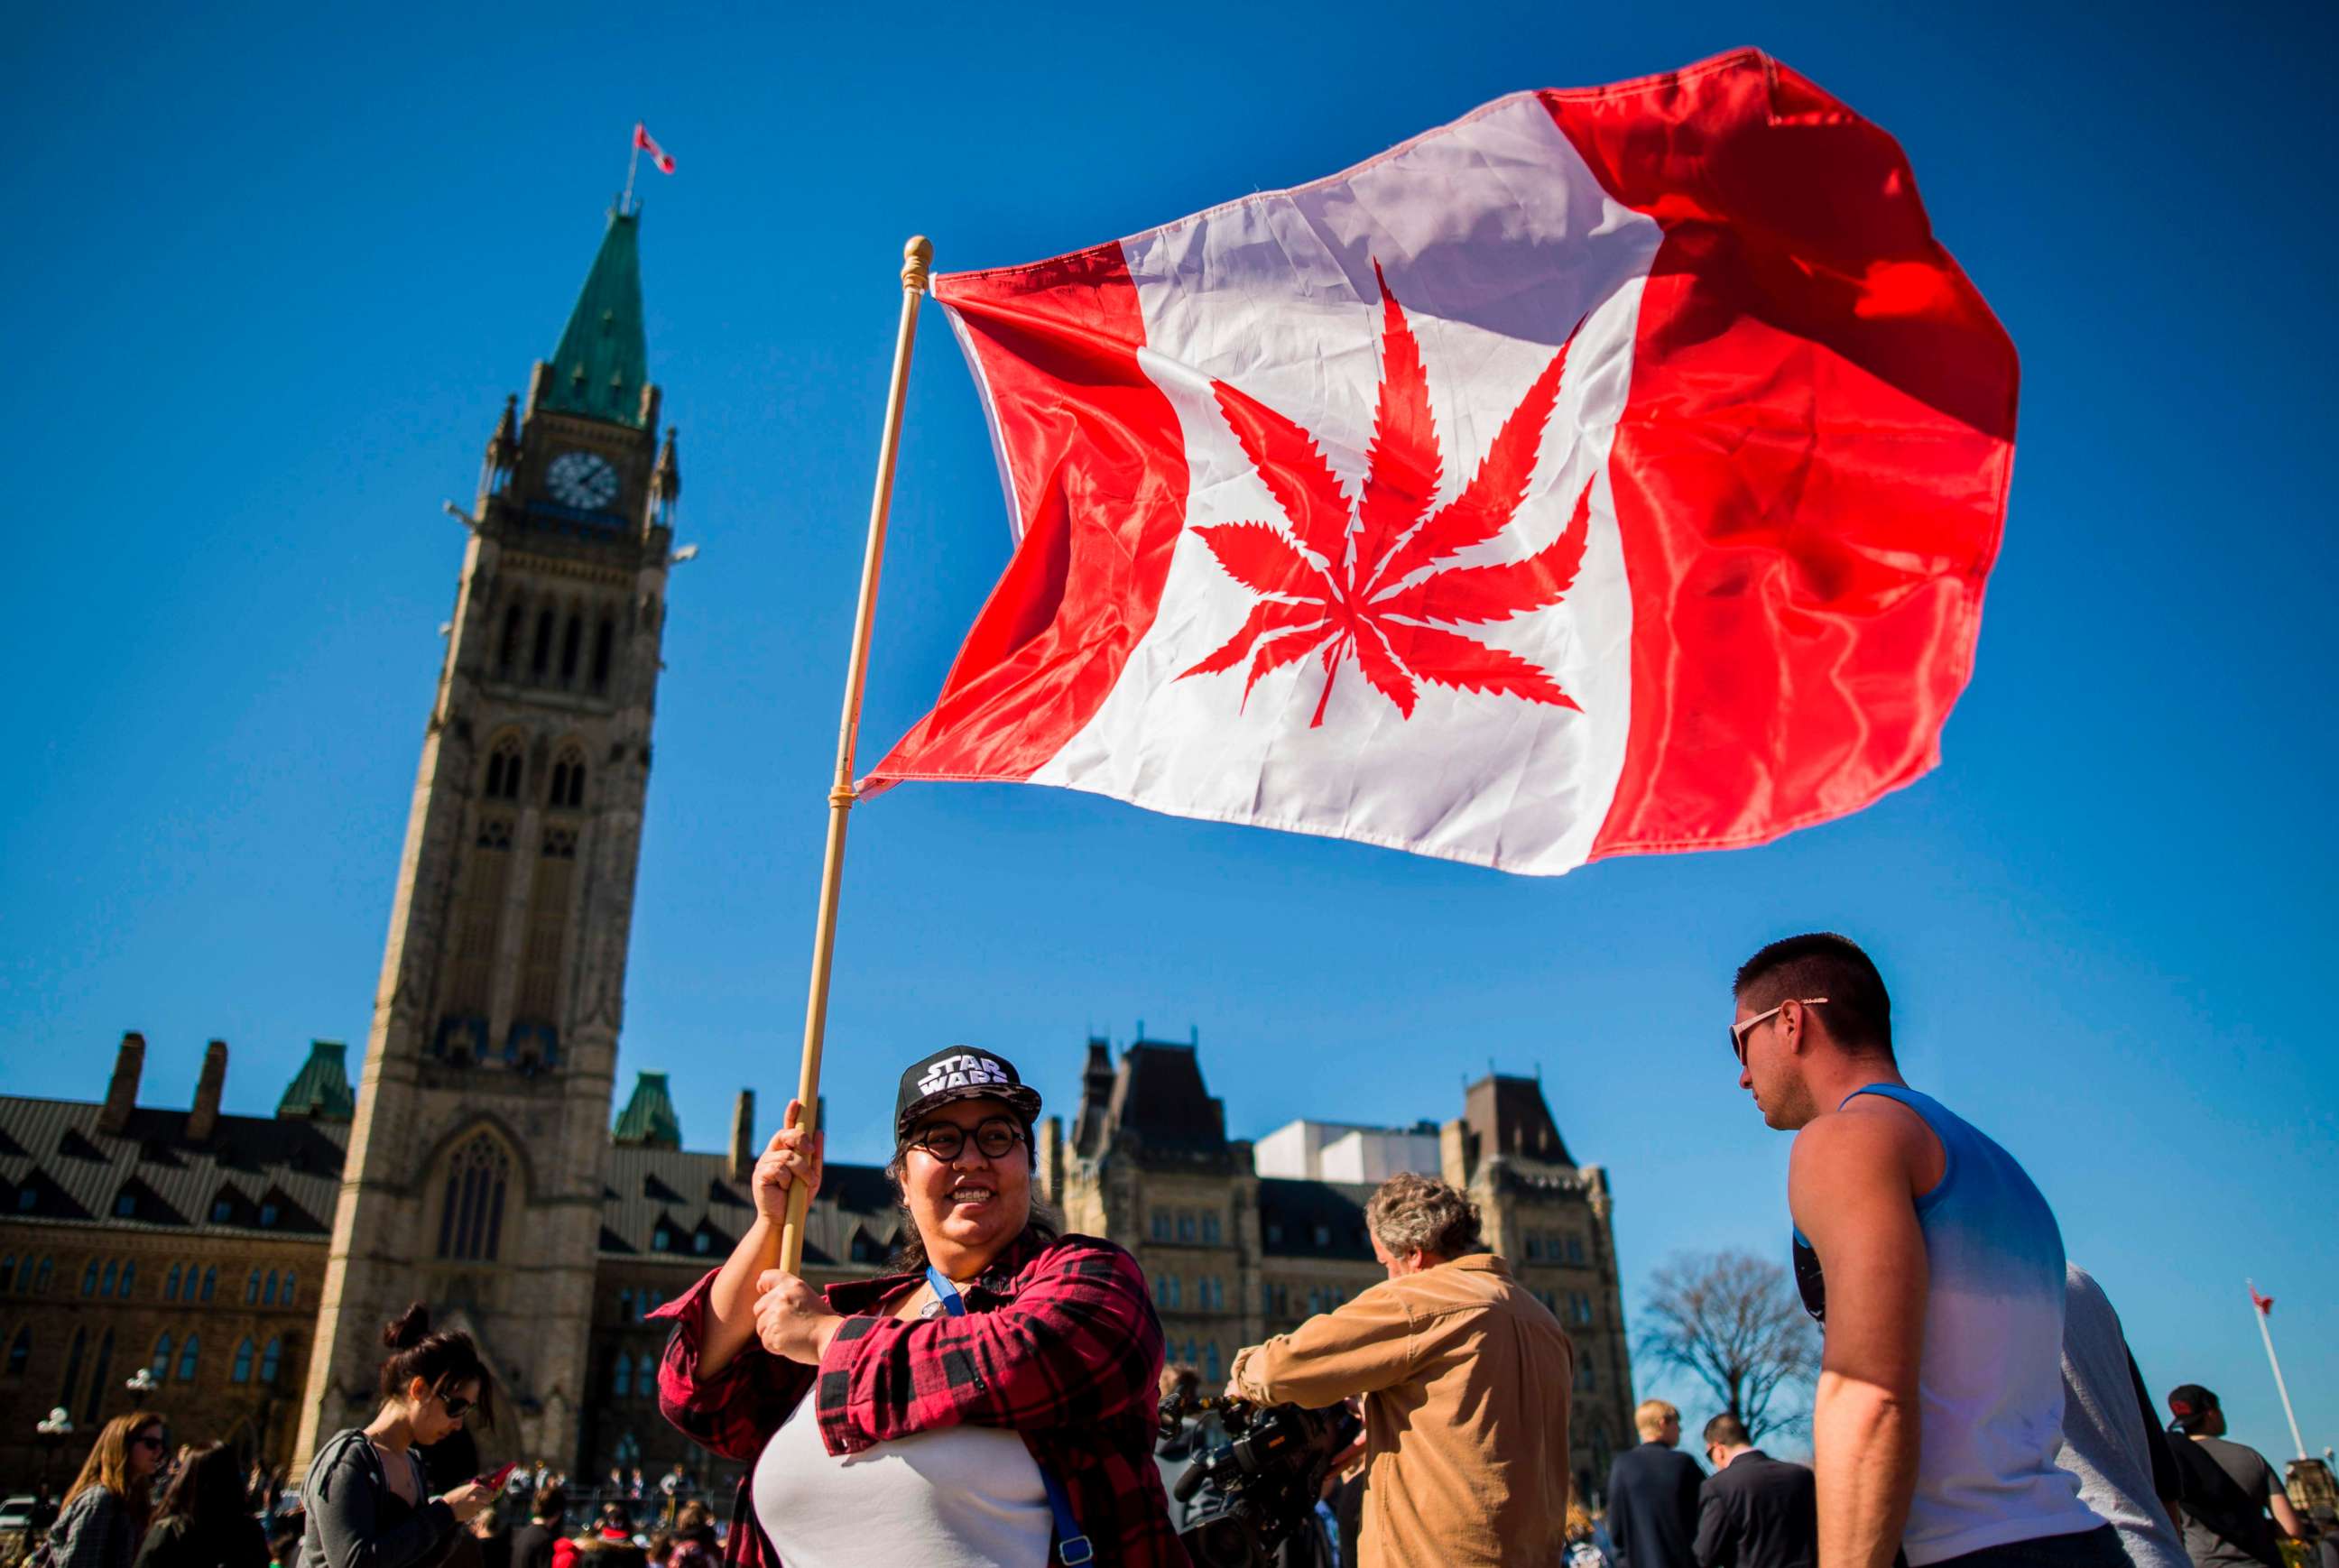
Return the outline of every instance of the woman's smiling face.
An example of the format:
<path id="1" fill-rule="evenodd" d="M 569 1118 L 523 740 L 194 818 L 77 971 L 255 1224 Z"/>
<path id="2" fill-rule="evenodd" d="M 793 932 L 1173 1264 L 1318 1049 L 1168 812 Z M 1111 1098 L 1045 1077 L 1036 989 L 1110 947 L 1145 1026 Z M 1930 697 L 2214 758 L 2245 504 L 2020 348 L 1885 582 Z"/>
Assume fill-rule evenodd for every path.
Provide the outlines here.
<path id="1" fill-rule="evenodd" d="M 1022 1232 L 1030 1218 L 1031 1166 L 1028 1135 L 1014 1111 L 1002 1100 L 982 1098 L 948 1102 L 923 1118 L 911 1132 L 903 1160 L 903 1185 L 911 1213 L 931 1257 L 948 1273 L 952 1262 L 982 1261 Z M 987 1125 L 1012 1129 L 1013 1142 L 996 1157 L 982 1152 L 980 1135 Z M 944 1129 L 954 1129 L 960 1148 L 947 1159 L 917 1142 Z M 939 1140 L 946 1145 L 952 1134 L 943 1130 Z"/>

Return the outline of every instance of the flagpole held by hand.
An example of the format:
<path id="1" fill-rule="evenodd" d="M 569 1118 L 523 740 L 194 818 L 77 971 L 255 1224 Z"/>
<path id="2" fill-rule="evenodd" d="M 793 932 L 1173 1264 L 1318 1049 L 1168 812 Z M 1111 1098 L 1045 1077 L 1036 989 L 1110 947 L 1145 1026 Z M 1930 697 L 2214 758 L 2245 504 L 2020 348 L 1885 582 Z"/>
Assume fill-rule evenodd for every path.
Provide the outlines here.
<path id="1" fill-rule="evenodd" d="M 924 236 L 913 236 L 905 245 L 901 278 L 903 294 L 885 411 L 843 707 L 834 781 L 828 796 L 829 814 L 797 1097 L 807 1132 L 818 1130 L 819 1079 L 848 815 L 854 800 L 854 755 L 864 685 L 907 381 L 920 301 L 928 285 L 933 247 Z M 778 1267 L 800 1275 L 807 1196 L 804 1183 L 790 1187 Z"/>

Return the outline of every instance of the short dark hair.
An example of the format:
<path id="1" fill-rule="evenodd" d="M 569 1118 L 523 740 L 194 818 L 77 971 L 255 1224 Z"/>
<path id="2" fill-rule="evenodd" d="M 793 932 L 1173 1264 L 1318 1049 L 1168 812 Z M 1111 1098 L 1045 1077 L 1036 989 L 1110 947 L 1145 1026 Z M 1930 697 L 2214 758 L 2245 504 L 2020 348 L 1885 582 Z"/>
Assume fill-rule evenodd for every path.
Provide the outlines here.
<path id="1" fill-rule="evenodd" d="M 1743 1422 L 1736 1415 L 1726 1411 L 1712 1417 L 1703 1427 L 1702 1439 L 1707 1445 L 1728 1447 L 1746 1446 L 1751 1443 L 1751 1436 Z"/>
<path id="2" fill-rule="evenodd" d="M 1822 1019 L 1829 1038 L 1854 1054 L 1874 1052 L 1890 1057 L 1893 1051 L 1889 993 L 1875 964 L 1857 944 L 1838 933 L 1818 932 L 1788 937 L 1767 944 L 1738 969 L 1732 994 L 1759 1011 L 1790 1000 L 1826 997 Z"/>

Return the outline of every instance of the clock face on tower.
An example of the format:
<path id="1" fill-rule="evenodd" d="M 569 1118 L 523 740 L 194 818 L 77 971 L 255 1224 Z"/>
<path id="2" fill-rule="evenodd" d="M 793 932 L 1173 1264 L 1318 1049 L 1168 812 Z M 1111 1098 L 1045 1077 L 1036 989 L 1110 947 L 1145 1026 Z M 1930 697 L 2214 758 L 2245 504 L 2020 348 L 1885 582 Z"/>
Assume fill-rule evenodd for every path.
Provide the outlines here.
<path id="1" fill-rule="evenodd" d="M 617 475 L 608 462 L 596 454 L 572 450 L 555 457 L 546 471 L 550 493 L 562 504 L 582 510 L 594 511 L 605 509 L 616 498 L 620 485 Z"/>

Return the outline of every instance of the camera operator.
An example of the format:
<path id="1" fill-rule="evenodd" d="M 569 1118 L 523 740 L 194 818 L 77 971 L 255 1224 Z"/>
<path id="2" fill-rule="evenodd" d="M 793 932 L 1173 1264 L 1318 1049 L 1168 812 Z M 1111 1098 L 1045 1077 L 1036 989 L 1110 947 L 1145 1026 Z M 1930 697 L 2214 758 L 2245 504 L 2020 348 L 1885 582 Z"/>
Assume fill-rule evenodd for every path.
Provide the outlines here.
<path id="1" fill-rule="evenodd" d="M 1228 1393 L 1247 1400 L 1320 1407 L 1354 1394 L 1364 1395 L 1367 1443 L 1360 1568 L 1554 1563 L 1564 1558 L 1573 1349 L 1554 1317 L 1513 1279 L 1505 1261 L 1483 1249 L 1477 1208 L 1464 1194 L 1443 1181 L 1405 1173 L 1381 1185 L 1365 1212 L 1374 1250 L 1389 1277 L 1345 1305 L 1237 1356 Z"/>

